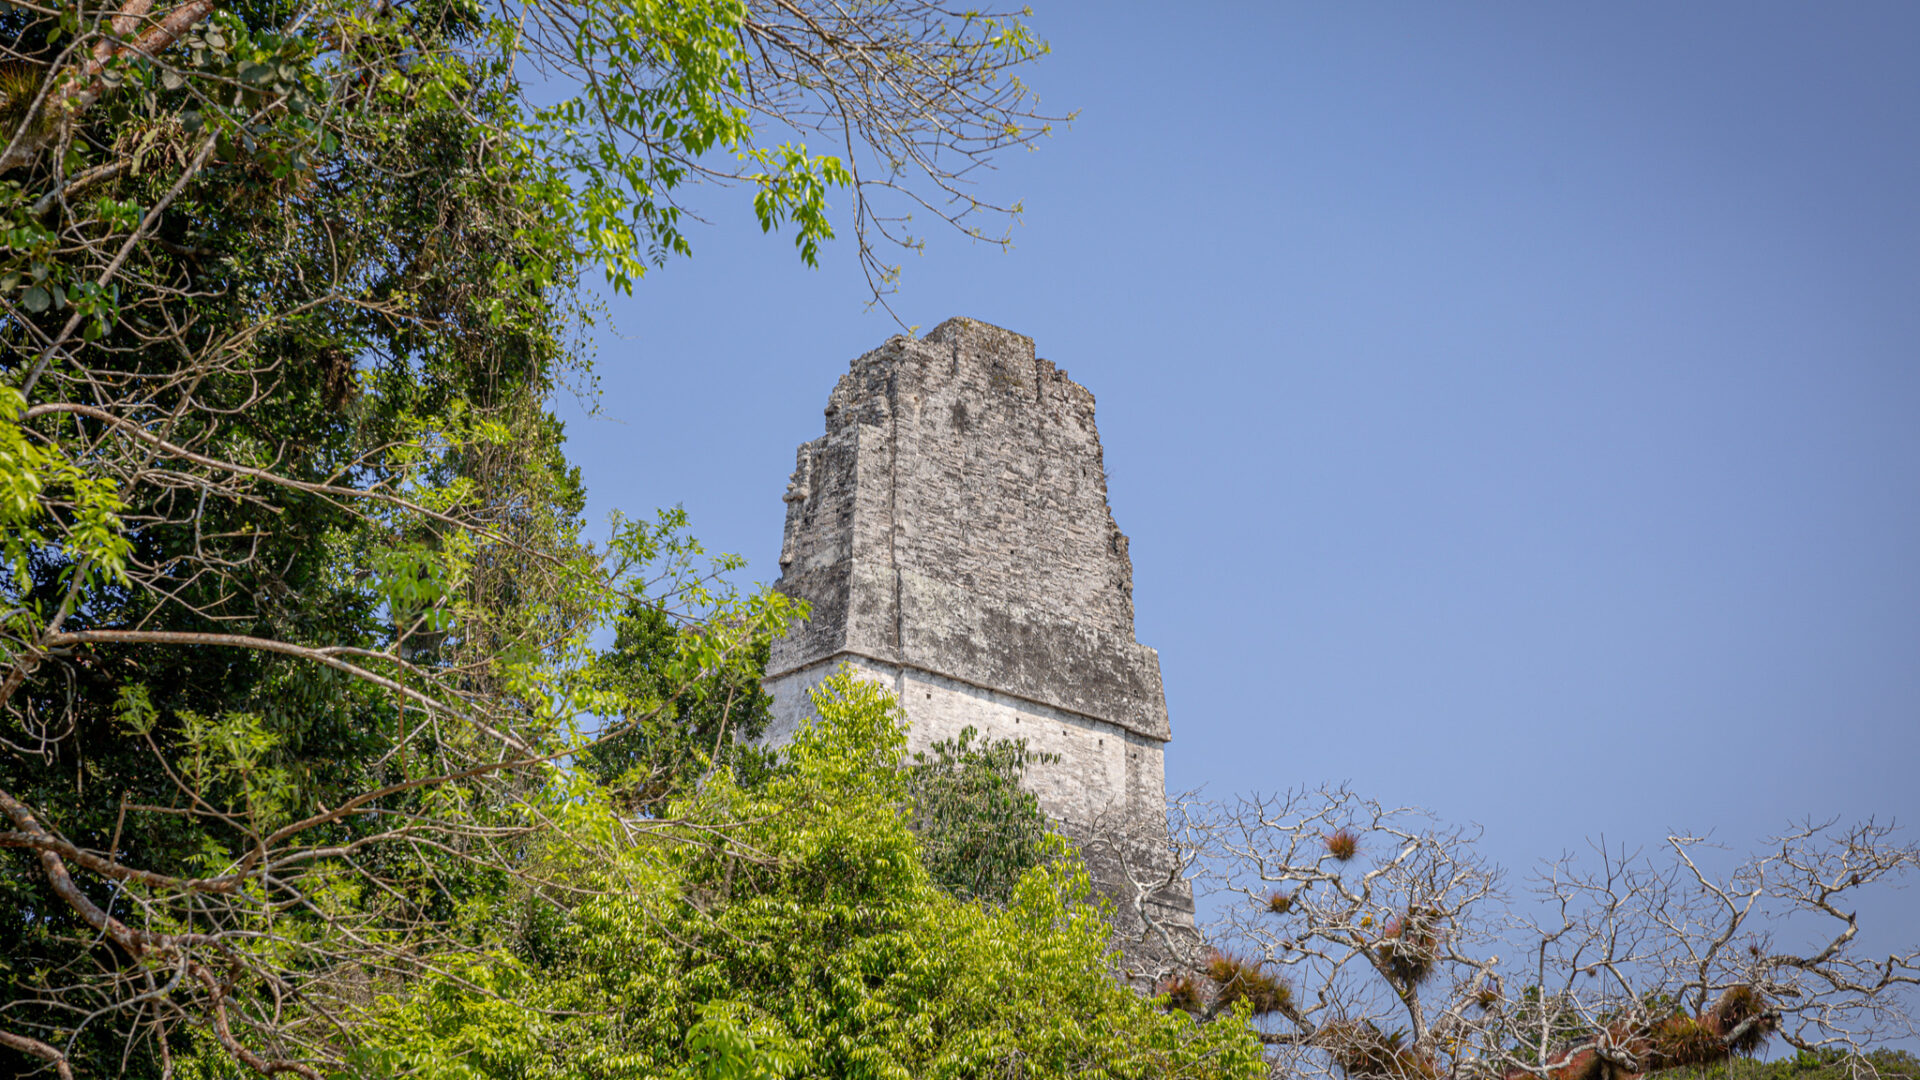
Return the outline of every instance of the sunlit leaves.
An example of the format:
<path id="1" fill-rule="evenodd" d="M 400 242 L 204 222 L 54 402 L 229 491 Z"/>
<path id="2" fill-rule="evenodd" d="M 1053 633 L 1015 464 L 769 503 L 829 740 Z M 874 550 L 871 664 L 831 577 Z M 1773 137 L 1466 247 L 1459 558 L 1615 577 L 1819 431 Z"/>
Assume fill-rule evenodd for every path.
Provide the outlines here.
<path id="1" fill-rule="evenodd" d="M 247 1052 L 280 1055 L 266 1071 L 413 1068 L 463 1076 L 484 1046 L 515 1072 L 521 965 L 611 940 L 650 956 L 678 946 L 653 932 L 767 869 L 756 852 L 778 853 L 766 909 L 737 908 L 762 957 L 797 939 L 861 931 L 881 905 L 926 894 L 899 812 L 898 731 L 875 698 L 832 744 L 802 737 L 770 796 L 749 785 L 729 695 L 751 697 L 759 657 L 800 607 L 728 583 L 741 560 L 703 551 L 677 510 L 592 533 L 549 395 L 585 368 L 576 351 L 581 274 L 597 266 L 626 288 L 651 264 L 690 251 L 688 190 L 716 180 L 768 231 L 789 231 L 809 264 L 833 235 L 828 195 L 850 193 L 841 222 L 869 220 L 852 165 L 870 149 L 910 170 L 915 150 L 959 153 L 948 182 L 1015 131 L 1019 97 L 974 96 L 1021 47 L 997 28 L 922 4 L 823 8 L 702 0 L 578 0 L 523 6 L 444 0 L 391 4 L 217 5 L 210 15 L 175 0 L 114 26 L 114 7 L 12 8 L 16 59 L 0 67 L 0 125 L 19 137 L 0 169 L 0 555 L 1 785 L 72 840 L 74 895 L 29 857 L 0 877 L 0 928 L 23 963 L 0 971 L 14 1027 L 69 1045 L 80 1069 L 222 1074 L 246 1055 L 216 1036 L 220 1008 Z M 821 1044 L 788 1013 L 675 1009 L 662 1046 L 702 1045 L 707 1073 Z M 377 996 L 425 972 L 461 974 L 430 1003 L 426 1025 L 461 1025 L 475 1040 L 408 1062 L 358 1045 L 350 1024 Z M 861 953 L 812 970 L 854 1001 L 874 963 L 925 981 L 944 969 L 940 953 L 882 933 Z M 673 780 L 623 805 L 583 762 L 622 730 L 658 740 L 634 756 Z M 664 621 L 644 678 L 611 677 L 605 638 L 645 611 Z M 670 835 L 674 858 L 621 856 L 685 799 L 702 818 Z M 728 975 L 712 965 L 653 985 L 695 1001 Z M 153 939 L 101 938 L 88 895 Z M 559 912 L 542 889 L 573 897 L 584 881 L 621 902 Z M 644 1053 L 628 1044 L 595 1059 L 609 1073 L 633 1073 Z M 129 980 L 172 964 L 158 987 Z"/>
<path id="2" fill-rule="evenodd" d="M 835 235 L 826 214 L 826 193 L 829 186 L 846 187 L 852 183 L 852 175 L 837 157 L 810 155 L 804 146 L 784 144 L 776 149 L 757 149 L 748 156 L 768 169 L 750 176 L 758 187 L 753 205 L 763 231 L 771 231 L 789 219 L 797 227 L 794 242 L 807 266 L 817 265 L 819 244 Z"/>
<path id="3" fill-rule="evenodd" d="M 503 898 L 495 918 L 529 927 L 512 955 L 465 953 L 439 965 L 449 973 L 394 994 L 367 1043 L 392 1055 L 394 1075 L 456 1061 L 484 1076 L 547 1080 L 599 1076 L 658 1078 L 830 1076 L 961 1078 L 1010 1072 L 1033 1078 L 1084 1076 L 1092 1066 L 1108 1077 L 1254 1078 L 1267 1075 L 1255 1037 L 1232 1016 L 1206 1027 L 1159 1011 L 1106 974 L 1108 926 L 1092 900 L 1086 872 L 1071 858 L 1028 871 L 995 909 L 958 900 L 933 885 L 902 815 L 904 743 L 897 706 L 883 689 L 843 673 L 828 679 L 815 699 L 820 719 L 797 734 L 780 769 L 750 788 L 722 770 L 660 817 L 619 827 L 607 802 L 576 786 L 566 831 L 546 837 L 540 857 L 565 868 L 569 890 Z M 552 915 L 535 921 L 524 914 L 536 906 Z"/>
<path id="4" fill-rule="evenodd" d="M 0 586 L 0 597 L 8 597 L 11 589 L 26 589 L 28 582 L 28 558 L 35 549 L 53 546 L 82 569 L 87 583 L 123 579 L 126 559 L 131 547 L 119 517 L 124 505 L 114 479 L 95 475 L 70 458 L 58 444 L 49 445 L 30 435 L 19 423 L 27 408 L 23 396 L 11 386 L 0 385 L 0 550 L 7 562 L 6 586 Z"/>
<path id="5" fill-rule="evenodd" d="M 1020 786 L 1029 764 L 1058 761 L 1057 755 L 1032 753 L 1023 740 L 980 740 L 977 730 L 969 725 L 955 739 L 937 741 L 926 752 L 916 753 L 906 768 L 913 829 L 922 841 L 924 858 L 935 881 L 955 896 L 1003 904 L 1024 871 L 1058 856 L 1057 839 L 1049 836 L 1047 822 L 1035 796 Z"/>

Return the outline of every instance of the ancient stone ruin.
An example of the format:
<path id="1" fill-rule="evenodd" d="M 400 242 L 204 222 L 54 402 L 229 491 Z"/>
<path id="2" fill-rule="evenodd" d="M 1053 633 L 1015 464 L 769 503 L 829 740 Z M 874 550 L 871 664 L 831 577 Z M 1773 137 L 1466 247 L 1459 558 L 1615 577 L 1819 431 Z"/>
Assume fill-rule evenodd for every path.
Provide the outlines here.
<path id="1" fill-rule="evenodd" d="M 1026 783 L 1066 833 L 1082 841 L 1098 886 L 1113 898 L 1131 977 L 1148 982 L 1192 942 L 1192 899 L 1167 855 L 1163 750 L 1170 733 L 1156 651 L 1135 641 L 1129 544 L 1110 514 L 1093 394 L 1036 354 L 1030 338 L 962 317 L 946 321 L 920 340 L 899 336 L 855 360 L 829 397 L 825 435 L 800 446 L 789 490 L 779 589 L 811 603 L 812 619 L 775 644 L 766 681 L 775 703 L 770 739 L 782 739 L 812 714 L 807 691 L 844 663 L 894 689 L 909 719 L 909 749 L 920 750 L 971 725 L 987 738 L 1020 738 L 1059 761 L 1032 767 Z"/>

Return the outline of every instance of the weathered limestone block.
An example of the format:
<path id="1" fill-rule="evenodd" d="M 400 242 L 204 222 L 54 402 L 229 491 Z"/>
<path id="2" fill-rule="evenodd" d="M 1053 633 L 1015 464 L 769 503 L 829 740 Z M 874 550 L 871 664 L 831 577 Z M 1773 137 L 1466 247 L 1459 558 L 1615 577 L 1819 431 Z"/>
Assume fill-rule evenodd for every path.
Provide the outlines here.
<path id="1" fill-rule="evenodd" d="M 1027 781 L 1048 814 L 1077 836 L 1126 833 L 1148 863 L 1165 863 L 1163 747 L 1170 735 L 1156 652 L 1134 640 L 1131 566 L 1126 539 L 1111 517 L 1092 394 L 1035 354 L 1032 339 L 969 319 L 950 319 L 919 340 L 897 337 L 854 361 L 828 399 L 825 435 L 800 446 L 789 490 L 779 589 L 810 602 L 813 616 L 774 645 L 766 683 L 775 700 L 772 738 L 781 739 L 812 713 L 806 692 L 843 662 L 895 689 L 909 720 L 909 746 L 916 751 L 972 725 L 990 739 L 1018 737 L 1061 760 L 1031 768 Z M 1191 931 L 1191 893 L 1178 885 L 1152 892 L 1151 908 Z M 1096 880 L 1127 908 L 1122 871 L 1093 857 Z"/>

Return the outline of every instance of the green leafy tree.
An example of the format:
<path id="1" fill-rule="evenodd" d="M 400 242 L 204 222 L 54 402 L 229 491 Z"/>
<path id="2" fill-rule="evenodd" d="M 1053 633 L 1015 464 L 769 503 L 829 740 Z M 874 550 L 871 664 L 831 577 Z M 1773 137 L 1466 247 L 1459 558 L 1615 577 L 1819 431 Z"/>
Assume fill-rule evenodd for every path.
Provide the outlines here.
<path id="1" fill-rule="evenodd" d="M 573 789 L 578 814 L 623 837 L 615 853 L 590 865 L 574 863 L 570 849 L 541 852 L 578 874 L 560 919 L 538 927 L 539 948 L 439 958 L 444 974 L 389 997 L 381 1025 L 369 1033 L 369 1060 L 392 1072 L 517 1078 L 739 1076 L 772 1077 L 1265 1077 L 1258 1041 L 1243 1020 L 1200 1025 L 1184 1014 L 1166 1014 L 1109 975 L 1108 934 L 1083 869 L 1073 858 L 1060 858 L 1022 874 L 1001 907 L 965 902 L 938 888 L 900 811 L 909 797 L 901 718 L 891 695 L 844 672 L 825 683 L 816 698 L 820 719 L 799 733 L 766 783 L 744 789 L 723 769 L 661 820 L 626 820 L 589 787 Z M 499 913 L 483 908 L 474 917 L 499 922 Z"/>
<path id="2" fill-rule="evenodd" d="M 632 712 L 616 719 L 614 733 L 586 748 L 580 762 L 588 774 L 610 788 L 619 803 L 631 812 L 650 813 L 671 799 L 685 795 L 697 781 L 719 767 L 730 767 L 737 776 L 752 777 L 766 768 L 769 755 L 755 744 L 771 719 L 771 699 L 760 686 L 770 647 L 767 638 L 756 639 L 734 662 L 717 670 L 688 669 L 685 640 L 708 632 L 705 626 L 683 624 L 659 603 L 641 602 L 629 606 L 618 619 L 614 649 L 598 659 L 596 675 Z"/>
<path id="3" fill-rule="evenodd" d="M 547 404 L 555 385 L 582 376 L 580 277 L 597 269 L 620 287 L 688 244 L 679 201 L 700 181 L 742 184 L 755 221 L 791 232 L 807 260 L 829 236 L 827 192 L 847 191 L 855 242 L 879 279 L 885 191 L 964 194 L 964 166 L 1043 129 L 1013 72 L 1042 49 L 1016 20 L 952 15 L 925 4 L 573 2 L 527 6 L 432 0 L 403 5 L 263 0 L 60 2 L 0 10 L 0 701 L 0 938 L 0 1068 L 166 1075 L 186 1048 L 211 1048 L 244 1071 L 315 1078 L 341 1062 L 375 989 L 417 977 L 420 956 L 481 931 L 459 914 L 531 873 L 527 846 L 569 818 L 549 797 L 570 761 L 650 715 L 652 701 L 598 678 L 593 635 L 641 602 L 708 629 L 675 639 L 679 672 L 717 673 L 746 660 L 789 614 L 780 598 L 732 595 L 677 516 L 617 522 L 609 539 L 589 544 L 578 519 L 584 497 Z M 575 727 L 581 714 L 622 718 L 590 736 Z M 989 206 L 963 199 L 948 212 L 962 224 Z M 802 139 L 832 131 L 834 154 L 807 149 Z"/>
<path id="4" fill-rule="evenodd" d="M 640 603 L 621 614 L 614 648 L 598 660 L 598 675 L 636 711 L 616 732 L 586 749 L 580 763 L 628 812 L 655 813 L 721 766 L 731 769 L 736 781 L 752 785 L 772 767 L 773 755 L 756 743 L 771 720 L 771 699 L 761 687 L 769 644 L 761 639 L 735 665 L 716 671 L 688 670 L 682 640 L 705 629 L 676 621 L 658 604 Z M 940 741 L 905 764 L 911 828 L 922 843 L 924 859 L 936 884 L 957 897 L 1004 904 L 1022 873 L 1057 855 L 1063 841 L 1052 833 L 1036 797 L 1020 786 L 1029 763 L 1058 759 L 1030 752 L 1024 740 L 982 740 L 971 726 L 954 739 Z"/>
<path id="5" fill-rule="evenodd" d="M 1053 834 L 1035 796 L 1020 786 L 1029 763 L 1055 761 L 1058 756 L 1032 753 L 1024 740 L 977 740 L 978 732 L 969 725 L 955 739 L 937 741 L 927 751 L 914 754 L 905 771 L 912 829 L 922 842 L 922 857 L 934 882 L 953 896 L 999 904 L 1007 902 L 1025 871 L 1058 857 L 1063 842 Z"/>

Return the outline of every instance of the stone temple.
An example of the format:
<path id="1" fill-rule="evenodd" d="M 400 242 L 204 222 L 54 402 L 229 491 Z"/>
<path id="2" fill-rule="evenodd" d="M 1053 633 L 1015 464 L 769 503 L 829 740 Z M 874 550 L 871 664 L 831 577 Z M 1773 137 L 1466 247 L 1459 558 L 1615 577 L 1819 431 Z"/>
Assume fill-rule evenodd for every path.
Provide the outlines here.
<path id="1" fill-rule="evenodd" d="M 1021 738 L 1059 761 L 1030 768 L 1026 783 L 1064 832 L 1082 841 L 1098 886 L 1112 897 L 1131 975 L 1146 980 L 1192 937 L 1192 899 L 1167 854 L 1163 752 L 1170 733 L 1156 651 L 1135 641 L 1129 544 L 1110 514 L 1093 394 L 1042 358 L 1026 336 L 959 317 L 917 340 L 899 336 L 855 360 L 828 398 L 825 435 L 801 445 L 789 488 L 779 590 L 810 602 L 811 618 L 773 646 L 766 684 L 775 704 L 769 739 L 782 740 L 812 715 L 807 691 L 844 663 L 893 689 L 909 720 L 909 749 L 918 751 L 971 725 L 986 738 Z"/>

